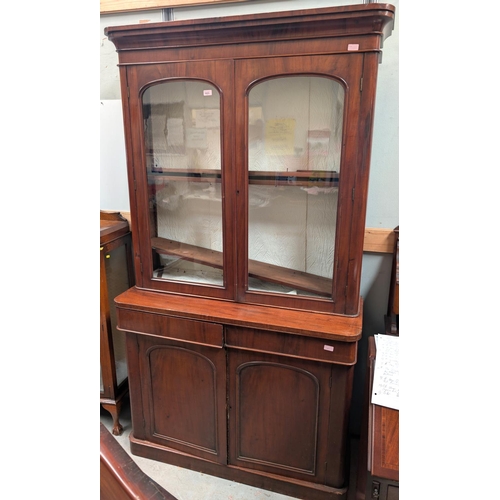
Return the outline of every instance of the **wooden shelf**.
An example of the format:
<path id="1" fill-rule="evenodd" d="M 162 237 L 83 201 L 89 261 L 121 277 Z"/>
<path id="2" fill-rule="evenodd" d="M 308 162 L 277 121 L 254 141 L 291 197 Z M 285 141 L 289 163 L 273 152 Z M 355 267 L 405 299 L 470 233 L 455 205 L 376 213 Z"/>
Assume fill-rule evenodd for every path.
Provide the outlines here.
<path id="1" fill-rule="evenodd" d="M 249 183 L 263 185 L 281 185 L 304 186 L 310 187 L 318 185 L 322 187 L 334 187 L 338 186 L 339 178 L 339 173 L 331 171 L 249 171 Z M 155 182 L 162 179 L 169 180 L 187 180 L 193 182 L 221 182 L 221 171 L 214 169 L 187 169 L 183 170 L 175 169 L 165 169 L 161 172 L 153 172 L 148 174 L 149 180 Z"/>
<path id="2" fill-rule="evenodd" d="M 288 172 L 278 171 L 271 172 L 257 171 L 249 171 L 249 184 L 256 184 L 281 185 L 305 186 L 310 187 L 314 186 L 329 187 L 334 187 L 338 186 L 339 176 L 338 172 L 326 171 L 292 171 Z"/>
<path id="3" fill-rule="evenodd" d="M 249 260 L 248 269 L 249 276 L 269 282 L 294 288 L 326 297 L 330 297 L 332 288 L 332 280 L 330 279 L 291 269 L 265 263 L 253 260 Z M 220 252 L 159 237 L 156 237 L 151 240 L 152 248 L 162 254 L 173 255 L 181 258 L 185 260 L 211 266 L 220 269 L 223 267 L 223 262 L 222 253 Z"/>
<path id="4" fill-rule="evenodd" d="M 220 269 L 223 267 L 222 253 L 217 251 L 211 250 L 205 248 L 187 244 L 172 240 L 170 240 L 160 237 L 155 237 L 151 239 L 151 244 L 153 249 L 162 254 L 172 255 L 183 259 L 189 261 L 211 266 Z"/>
<path id="5" fill-rule="evenodd" d="M 188 180 L 194 182 L 198 181 L 203 182 L 221 182 L 221 170 L 211 169 L 181 169 L 183 170 L 175 169 L 164 169 L 164 171 L 148 173 L 148 181 L 165 180 Z"/>

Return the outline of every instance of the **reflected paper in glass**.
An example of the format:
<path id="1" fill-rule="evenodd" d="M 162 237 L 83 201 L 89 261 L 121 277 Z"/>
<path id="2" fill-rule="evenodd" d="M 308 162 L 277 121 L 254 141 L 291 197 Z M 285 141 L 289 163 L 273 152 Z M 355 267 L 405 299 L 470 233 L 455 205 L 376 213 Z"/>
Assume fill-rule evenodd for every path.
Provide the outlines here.
<path id="1" fill-rule="evenodd" d="M 190 80 L 177 80 L 154 85 L 145 91 L 143 98 L 143 111 L 150 207 L 151 244 L 153 255 L 153 278 L 223 286 L 221 164 L 220 99 L 218 90 L 206 82 Z"/>
<path id="2" fill-rule="evenodd" d="M 274 78 L 257 84 L 249 92 L 248 132 L 249 136 L 248 165 L 249 186 L 248 201 L 248 290 L 261 291 L 308 296 L 331 298 L 337 212 L 344 100 L 344 88 L 334 79 L 316 76 Z"/>

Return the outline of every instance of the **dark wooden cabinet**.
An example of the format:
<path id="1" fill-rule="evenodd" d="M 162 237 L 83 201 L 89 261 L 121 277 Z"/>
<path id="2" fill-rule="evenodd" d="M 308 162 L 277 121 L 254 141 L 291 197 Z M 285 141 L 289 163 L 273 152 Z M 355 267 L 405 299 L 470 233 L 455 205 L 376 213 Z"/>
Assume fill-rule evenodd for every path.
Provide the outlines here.
<path id="1" fill-rule="evenodd" d="M 166 296 L 160 293 L 132 288 L 116 298 L 119 328 L 126 331 L 131 408 L 133 429 L 129 439 L 132 453 L 290 495 L 310 499 L 345 498 L 347 491 L 348 416 L 351 396 L 353 370 L 357 357 L 357 340 L 361 335 L 361 317 L 332 316 L 299 310 L 276 310 L 272 315 L 267 307 L 177 295 Z"/>
<path id="2" fill-rule="evenodd" d="M 347 427 L 357 343 L 361 336 L 363 302 L 359 294 L 376 78 L 383 40 L 391 34 L 395 7 L 385 3 L 241 16 L 111 27 L 105 31 L 119 53 L 133 236 L 136 286 L 117 297 L 118 328 L 126 333 L 133 429 L 130 440 L 133 453 L 308 499 L 346 498 Z"/>
<path id="3" fill-rule="evenodd" d="M 368 350 L 362 430 L 360 438 L 356 500 L 399 500 L 399 410 L 370 403 L 371 402 L 377 350 L 374 336 L 369 336 L 368 341 Z M 385 335 L 399 336 L 399 225 L 395 230 L 395 242 L 387 313 L 384 318 L 386 327 Z"/>
<path id="4" fill-rule="evenodd" d="M 119 421 L 119 415 L 123 399 L 128 392 L 126 355 L 124 334 L 117 330 L 116 309 L 114 302 L 114 298 L 134 284 L 134 276 L 131 251 L 131 235 L 127 220 L 118 213 L 100 212 L 100 373 L 101 377 L 100 398 L 101 405 L 113 416 L 113 434 L 118 435 L 122 433 L 122 427 Z"/>
<path id="5" fill-rule="evenodd" d="M 376 346 L 374 337 L 369 337 L 368 363 L 367 368 L 363 427 L 360 440 L 356 500 L 399 500 L 399 411 L 391 408 L 371 404 L 371 396 L 376 356 Z"/>

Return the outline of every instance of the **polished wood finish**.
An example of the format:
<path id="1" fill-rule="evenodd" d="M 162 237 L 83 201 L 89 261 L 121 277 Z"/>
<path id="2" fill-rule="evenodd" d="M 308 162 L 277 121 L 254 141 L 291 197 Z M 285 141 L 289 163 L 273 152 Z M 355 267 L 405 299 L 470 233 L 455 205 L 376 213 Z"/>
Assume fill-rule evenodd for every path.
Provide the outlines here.
<path id="1" fill-rule="evenodd" d="M 221 18 L 169 22 L 106 28 L 106 33 L 118 50 L 121 80 L 137 286 L 116 297 L 119 329 L 126 333 L 132 422 L 131 451 L 135 454 L 309 500 L 345 499 L 347 494 L 347 437 L 353 373 L 362 326 L 363 302 L 359 294 L 376 77 L 382 43 L 392 30 L 395 8 L 385 3 Z M 338 175 L 312 172 L 248 172 L 248 92 L 254 83 L 280 76 L 319 75 L 342 82 L 345 94 L 341 167 Z M 254 183 L 283 185 L 290 182 L 318 186 L 338 185 L 333 275 L 323 279 L 248 259 L 248 185 Z M 220 92 L 221 170 L 176 169 L 147 174 L 142 95 L 152 84 L 184 79 L 207 81 Z M 222 253 L 158 237 L 151 195 L 157 188 L 154 183 L 173 178 L 220 183 L 222 210 Z M 152 274 L 157 251 L 186 260 L 224 269 L 224 286 L 160 279 Z M 259 292 L 247 287 L 249 274 L 321 293 L 321 297 Z"/>
<path id="2" fill-rule="evenodd" d="M 190 344 L 159 338 L 128 333 L 128 359 L 137 387 L 131 383 L 133 438 L 147 440 L 150 445 L 156 445 L 177 450 L 199 458 L 226 464 L 226 352 L 220 347 Z M 137 376 L 136 367 L 140 370 L 141 376 Z M 137 398 L 141 398 L 141 404 L 137 405 Z"/>
<path id="3" fill-rule="evenodd" d="M 103 245 L 108 243 L 118 238 L 125 236 L 130 232 L 128 223 L 122 215 L 116 212 L 108 212 L 100 211 L 100 244 Z"/>
<path id="4" fill-rule="evenodd" d="M 230 448 L 229 464 L 260 471 L 331 486 L 335 488 L 343 488 L 345 484 L 344 458 L 346 450 L 346 429 L 347 421 L 344 409 L 349 398 L 352 380 L 352 369 L 326 363 L 321 363 L 300 359 L 289 359 L 281 355 L 257 353 L 229 349 L 229 434 Z M 329 385 L 333 379 L 336 387 L 332 389 Z"/>
<path id="5" fill-rule="evenodd" d="M 145 474 L 119 444 L 102 423 L 100 423 L 100 500 L 130 500 L 137 499 L 160 500 L 178 500 L 160 485 Z"/>
<path id="6" fill-rule="evenodd" d="M 131 186 L 131 218 L 134 229 L 134 252 L 137 284 L 141 287 L 160 291 L 218 298 L 339 314 L 354 315 L 359 314 L 359 294 L 365 222 L 376 77 L 383 40 L 390 35 L 394 21 L 394 6 L 387 4 L 370 4 L 263 14 L 109 27 L 104 31 L 117 48 L 121 77 L 129 182 Z M 247 169 L 247 94 L 249 86 L 259 79 L 297 75 L 329 75 L 345 83 L 347 113 L 344 125 L 344 144 L 339 179 L 339 194 L 335 248 L 334 275 L 326 286 L 330 297 L 305 298 L 257 293 L 247 290 Z M 173 282 L 152 279 L 151 231 L 148 207 L 150 193 L 146 177 L 142 107 L 141 94 L 149 85 L 171 79 L 202 79 L 214 84 L 221 93 L 223 213 L 232 215 L 223 219 L 223 246 L 225 285 L 221 288 Z"/>
<path id="7" fill-rule="evenodd" d="M 376 352 L 376 346 L 374 337 L 368 337 L 368 346 L 367 371 L 365 379 L 365 398 L 363 407 L 362 428 L 359 449 L 359 459 L 357 475 L 356 500 L 372 499 L 395 500 L 399 499 L 399 411 L 385 407 L 371 404 L 371 400 Z M 393 258 L 387 313 L 384 317 L 387 335 L 399 335 L 399 226 L 394 229 Z"/>
<path id="8" fill-rule="evenodd" d="M 332 281 L 331 279 L 302 272 L 249 259 L 248 264 L 248 272 L 249 276 L 263 279 L 281 285 L 287 285 L 302 290 L 327 296 L 331 293 Z M 151 247 L 161 253 L 177 256 L 185 260 L 205 264 L 217 268 L 223 268 L 223 254 L 219 252 L 159 237 L 155 237 L 151 239 Z"/>
<path id="9" fill-rule="evenodd" d="M 370 403 L 371 398 L 376 352 L 375 339 L 369 336 L 368 343 L 368 356 L 363 424 L 359 449 L 359 459 L 357 475 L 356 500 L 362 500 L 376 498 L 383 500 L 397 500 L 399 496 L 399 411 Z M 378 493 L 379 497 L 374 496 L 374 490 Z"/>
<path id="10" fill-rule="evenodd" d="M 249 304 L 242 304 L 226 301 L 216 301 L 209 299 L 161 294 L 151 291 L 132 288 L 115 298 L 118 315 L 118 329 L 125 330 L 122 319 L 126 311 L 133 311 L 138 314 L 147 313 L 159 314 L 163 317 L 171 316 L 199 320 L 204 322 L 255 328 L 261 328 L 264 324 L 266 330 L 286 333 L 292 335 L 321 338 L 336 341 L 346 342 L 353 347 L 352 352 L 356 353 L 356 342 L 361 338 L 362 326 L 362 315 L 352 316 L 330 315 L 311 312 L 272 308 Z M 141 329 L 131 329 L 137 333 L 146 333 Z M 157 335 L 161 335 L 160 330 L 155 330 Z M 356 360 L 354 355 L 351 360 L 354 364 Z M 362 300 L 359 308 L 362 309 Z M 153 333 L 148 329 L 147 333 Z"/>
<path id="11" fill-rule="evenodd" d="M 100 361 L 102 381 L 102 387 L 100 393 L 100 403 L 113 417 L 113 434 L 120 435 L 123 429 L 119 421 L 119 415 L 123 399 L 128 392 L 127 379 L 117 380 L 117 368 L 115 358 L 115 347 L 113 341 L 113 331 L 116 327 L 114 310 L 115 306 L 113 301 L 116 295 L 134 284 L 134 275 L 131 254 L 131 235 L 128 222 L 120 214 L 100 211 Z M 120 274 L 111 276 L 111 270 L 107 264 L 107 258 L 121 261 L 121 266 L 114 267 L 114 272 Z M 121 249 L 125 257 L 119 253 Z"/>
<path id="12" fill-rule="evenodd" d="M 361 316 L 353 317 L 325 315 L 313 312 L 279 310 L 253 305 L 161 294 L 132 288 L 116 298 L 119 328 L 126 331 L 132 420 L 131 449 L 133 453 L 291 495 L 303 495 L 310 499 L 346 498 L 346 478 L 347 428 L 357 341 L 361 335 Z"/>
<path id="13" fill-rule="evenodd" d="M 218 345 L 218 340 L 198 334 L 199 327 L 186 336 L 185 319 L 165 316 L 165 321 L 173 327 L 168 330 L 168 338 L 146 332 L 127 332 L 127 339 L 133 431 L 130 438 L 132 453 L 290 495 L 302 495 L 310 499 L 345 498 L 348 411 L 351 394 L 354 359 L 349 359 L 349 352 L 335 351 L 343 343 L 260 330 L 252 332 L 236 327 L 227 327 L 224 346 Z M 120 320 L 130 331 L 133 325 L 120 317 L 123 310 L 119 306 Z M 218 325 L 206 324 L 206 329 L 215 335 Z M 156 322 L 156 316 L 147 312 L 149 319 Z M 142 317 L 142 324 L 147 325 L 148 319 Z M 334 350 L 325 352 L 325 346 Z"/>
<path id="14" fill-rule="evenodd" d="M 395 481 L 399 481 L 399 411 L 379 405 L 372 405 L 372 418 L 371 423 L 372 427 L 371 466 L 372 475 L 389 479 Z M 376 356 L 376 348 L 374 338 L 370 336 L 369 341 L 369 354 L 371 369 L 371 373 Z M 373 372 L 371 378 L 373 383 Z"/>
<path id="15" fill-rule="evenodd" d="M 375 406 L 373 414 L 373 437 L 372 474 L 376 476 L 383 477 L 395 481 L 399 481 L 399 411 L 379 406 Z"/>

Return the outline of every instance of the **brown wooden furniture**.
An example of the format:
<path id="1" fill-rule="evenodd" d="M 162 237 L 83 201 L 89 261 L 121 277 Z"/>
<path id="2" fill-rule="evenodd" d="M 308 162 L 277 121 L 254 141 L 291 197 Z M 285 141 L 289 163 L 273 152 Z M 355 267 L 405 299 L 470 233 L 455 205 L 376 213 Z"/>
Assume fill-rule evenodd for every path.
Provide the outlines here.
<path id="1" fill-rule="evenodd" d="M 399 496 L 399 411 L 370 403 L 371 399 L 376 355 L 376 346 L 374 337 L 368 337 L 368 353 L 362 433 L 360 437 L 356 500 L 374 499 L 387 500 L 397 500 Z M 396 235 L 393 254 L 393 263 L 390 284 L 388 306 L 385 317 L 386 335 L 399 335 L 399 226 L 394 229 Z"/>
<path id="2" fill-rule="evenodd" d="M 100 217 L 100 362 L 101 374 L 100 403 L 113 416 L 113 434 L 119 435 L 122 431 L 122 427 L 119 421 L 119 414 L 123 398 L 128 393 L 127 370 L 125 355 L 125 341 L 123 333 L 116 331 L 116 308 L 114 302 L 114 298 L 134 284 L 134 277 L 131 254 L 131 235 L 128 222 L 118 213 L 100 212 Z"/>
<path id="3" fill-rule="evenodd" d="M 359 457 L 356 498 L 358 500 L 397 500 L 399 496 L 399 411 L 370 403 L 371 398 L 376 350 L 374 337 L 369 337 L 369 343 L 366 392 L 365 397 L 365 414 L 362 434 L 360 440 Z"/>
<path id="4" fill-rule="evenodd" d="M 100 423 L 100 500 L 128 500 L 137 499 L 160 500 L 176 500 L 176 498 L 167 491 L 160 485 L 145 474 L 119 444 L 102 423 Z"/>
<path id="5" fill-rule="evenodd" d="M 118 50 L 124 116 L 136 276 L 136 286 L 117 297 L 118 328 L 126 333 L 132 420 L 131 447 L 132 453 L 291 495 L 320 500 L 346 497 L 348 428 L 353 372 L 362 325 L 362 301 L 359 293 L 376 78 L 383 40 L 392 32 L 394 7 L 385 3 L 232 17 L 109 27 L 105 32 Z"/>

